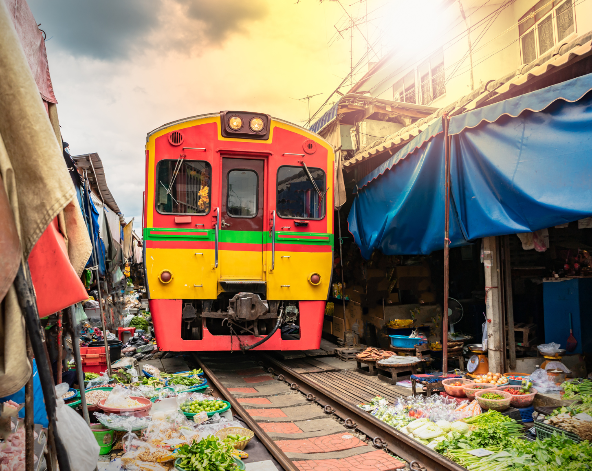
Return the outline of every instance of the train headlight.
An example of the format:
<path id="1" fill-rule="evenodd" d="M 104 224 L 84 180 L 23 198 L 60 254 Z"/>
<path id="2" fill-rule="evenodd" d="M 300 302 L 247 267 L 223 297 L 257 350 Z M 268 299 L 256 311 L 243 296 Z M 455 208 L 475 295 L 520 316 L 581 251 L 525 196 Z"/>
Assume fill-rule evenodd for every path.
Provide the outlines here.
<path id="1" fill-rule="evenodd" d="M 309 277 L 308 280 L 312 285 L 317 286 L 321 283 L 321 278 L 320 274 L 316 273 L 312 273 Z"/>
<path id="2" fill-rule="evenodd" d="M 264 122 L 261 118 L 257 117 L 255 117 L 251 119 L 249 124 L 252 131 L 257 132 L 259 132 L 263 130 L 264 126 Z"/>
<path id="3" fill-rule="evenodd" d="M 171 272 L 168 270 L 164 270 L 160 273 L 159 277 L 159 281 L 166 284 L 170 282 L 171 281 L 173 277 Z"/>
<path id="4" fill-rule="evenodd" d="M 242 120 L 240 117 L 236 116 L 231 116 L 228 122 L 229 126 L 232 130 L 237 131 L 241 129 L 242 125 Z"/>

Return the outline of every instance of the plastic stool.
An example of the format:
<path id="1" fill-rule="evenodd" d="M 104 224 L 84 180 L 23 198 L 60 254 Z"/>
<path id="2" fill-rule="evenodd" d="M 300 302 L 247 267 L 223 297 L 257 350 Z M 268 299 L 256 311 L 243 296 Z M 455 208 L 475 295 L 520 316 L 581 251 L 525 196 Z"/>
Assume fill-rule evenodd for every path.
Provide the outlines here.
<path id="1" fill-rule="evenodd" d="M 134 336 L 136 328 L 134 327 L 118 327 L 118 337 L 121 342 L 126 343 L 128 342 L 130 338 Z"/>

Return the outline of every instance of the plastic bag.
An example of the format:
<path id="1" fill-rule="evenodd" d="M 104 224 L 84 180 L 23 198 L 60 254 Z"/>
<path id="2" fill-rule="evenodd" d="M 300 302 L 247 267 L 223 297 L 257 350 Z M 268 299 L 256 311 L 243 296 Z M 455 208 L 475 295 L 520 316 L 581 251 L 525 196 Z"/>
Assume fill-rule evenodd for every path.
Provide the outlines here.
<path id="1" fill-rule="evenodd" d="M 83 418 L 79 415 L 71 408 L 65 405 L 63 399 L 57 399 L 57 431 L 63 444 L 66 449 L 72 469 L 79 471 L 92 471 L 96 468 L 99 456 L 100 448 L 95 438 L 93 433 Z M 69 388 L 68 383 L 63 383 L 56 386 L 56 393 L 58 398 L 65 394 Z"/>
<path id="2" fill-rule="evenodd" d="M 560 344 L 559 344 L 552 342 L 548 344 L 542 344 L 537 347 L 540 352 L 544 355 L 555 355 L 560 349 Z"/>
<path id="3" fill-rule="evenodd" d="M 113 273 L 112 278 L 113 284 L 116 284 L 123 280 L 125 277 L 123 273 L 119 267 L 117 267 L 117 269 Z"/>
<path id="4" fill-rule="evenodd" d="M 104 405 L 108 407 L 119 409 L 130 409 L 142 405 L 135 400 L 131 398 L 133 392 L 121 386 L 122 385 L 117 385 L 110 393 L 105 402 Z M 140 394 L 139 392 L 136 394 Z"/>
<path id="5" fill-rule="evenodd" d="M 81 303 L 77 303 L 75 306 L 74 313 L 74 323 L 75 325 L 78 329 L 83 325 L 88 322 L 88 318 L 83 308 Z"/>
<path id="6" fill-rule="evenodd" d="M 558 370 L 562 371 L 567 374 L 571 373 L 571 369 L 570 371 L 562 362 L 558 361 L 549 361 L 545 366 L 545 370 L 547 371 Z"/>
<path id="7" fill-rule="evenodd" d="M 487 351 L 488 347 L 488 343 L 487 326 L 487 321 L 483 323 L 482 328 L 482 347 L 483 351 Z"/>
<path id="8" fill-rule="evenodd" d="M 94 415 L 101 424 L 107 428 L 122 429 L 130 431 L 139 428 L 148 426 L 151 422 L 150 417 L 136 417 L 132 415 L 121 415 L 113 414 L 109 415 L 98 412 L 95 412 Z"/>
<path id="9" fill-rule="evenodd" d="M 87 390 L 95 387 L 99 387 L 109 383 L 111 381 L 106 370 L 105 372 L 101 373 L 99 377 L 89 381 L 86 387 Z"/>
<path id="10" fill-rule="evenodd" d="M 531 374 L 530 379 L 533 383 L 533 387 L 540 393 L 556 393 L 562 390 L 562 388 L 549 380 L 546 370 L 538 368 L 535 372 Z"/>

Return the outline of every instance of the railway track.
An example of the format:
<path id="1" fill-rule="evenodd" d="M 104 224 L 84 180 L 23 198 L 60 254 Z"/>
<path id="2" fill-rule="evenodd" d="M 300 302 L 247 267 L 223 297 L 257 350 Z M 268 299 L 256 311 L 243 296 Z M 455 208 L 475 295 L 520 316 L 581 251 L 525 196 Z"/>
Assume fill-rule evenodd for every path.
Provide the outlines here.
<path id="1" fill-rule="evenodd" d="M 314 373 L 314 367 L 308 370 L 289 366 L 290 361 L 280 361 L 269 355 L 257 354 L 249 355 L 200 353 L 193 356 L 219 394 L 231 403 L 235 412 L 244 420 L 275 459 L 280 469 L 306 471 L 388 471 L 398 469 L 438 471 L 461 471 L 465 469 L 415 441 L 357 407 L 357 403 L 379 394 L 392 400 L 399 394 L 383 383 L 367 381 L 354 373 L 336 369 Z"/>

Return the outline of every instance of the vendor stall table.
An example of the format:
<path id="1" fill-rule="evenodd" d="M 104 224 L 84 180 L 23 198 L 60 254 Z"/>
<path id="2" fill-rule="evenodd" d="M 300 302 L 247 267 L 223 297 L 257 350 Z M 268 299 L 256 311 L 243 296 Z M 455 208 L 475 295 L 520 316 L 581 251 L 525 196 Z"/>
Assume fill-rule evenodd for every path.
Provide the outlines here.
<path id="1" fill-rule="evenodd" d="M 356 371 L 362 374 L 370 376 L 375 376 L 379 374 L 376 367 L 376 360 L 366 360 L 368 359 L 362 360 L 356 359 L 357 366 Z M 362 366 L 363 364 L 367 364 L 367 368 Z"/>
<path id="2" fill-rule="evenodd" d="M 417 367 L 420 362 L 409 363 L 405 364 L 381 364 L 378 361 L 376 364 L 378 379 L 389 383 L 395 385 L 400 381 L 409 379 L 410 375 L 415 375 L 417 372 Z M 398 374 L 406 372 L 410 373 L 399 377 Z"/>
<path id="3" fill-rule="evenodd" d="M 418 395 L 416 388 L 418 383 L 424 387 L 425 387 L 426 395 L 431 396 L 434 391 L 441 392 L 445 390 L 441 381 L 445 379 L 456 378 L 461 378 L 461 376 L 452 374 L 442 375 L 438 376 L 434 374 L 414 374 L 411 376 L 412 388 L 412 392 L 413 396 Z"/>

